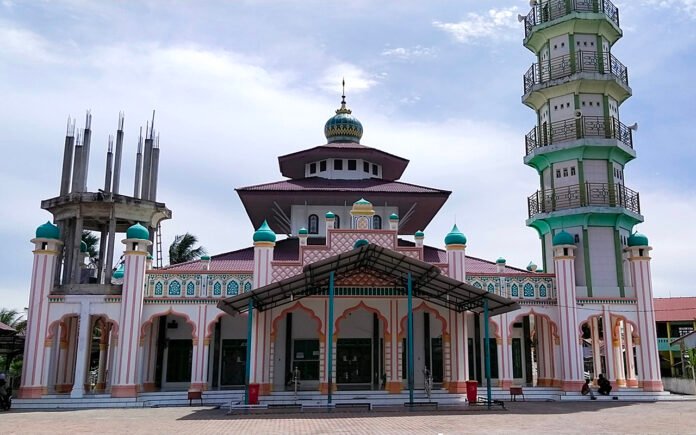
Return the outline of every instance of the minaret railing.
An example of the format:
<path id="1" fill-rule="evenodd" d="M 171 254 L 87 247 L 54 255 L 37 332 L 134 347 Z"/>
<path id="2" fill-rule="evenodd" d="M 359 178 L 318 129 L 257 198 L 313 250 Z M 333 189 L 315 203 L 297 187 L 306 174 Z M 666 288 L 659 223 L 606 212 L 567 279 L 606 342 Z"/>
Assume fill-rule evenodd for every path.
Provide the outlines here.
<path id="1" fill-rule="evenodd" d="M 586 72 L 604 74 L 613 76 L 618 82 L 627 87 L 629 86 L 627 67 L 622 64 L 619 60 L 609 53 L 599 53 L 595 51 L 587 51 L 579 50 L 574 53 L 575 61 L 571 62 L 571 54 L 556 57 L 547 62 L 540 64 L 534 63 L 523 76 L 524 94 L 529 93 L 535 85 L 545 84 L 551 81 L 567 77 L 577 73 L 581 73 Z"/>
<path id="2" fill-rule="evenodd" d="M 581 117 L 562 120 L 534 127 L 525 137 L 525 145 L 526 155 L 530 154 L 537 149 L 554 144 L 581 139 L 588 138 L 614 139 L 633 149 L 632 134 L 632 130 L 617 119 L 613 117 L 595 116 L 583 116 Z"/>
<path id="3" fill-rule="evenodd" d="M 618 27 L 619 25 L 619 12 L 617 7 L 609 0 L 547 0 L 542 1 L 535 5 L 527 15 L 525 19 L 525 37 L 527 37 L 532 33 L 535 26 L 558 19 L 575 12 L 586 13 L 602 13 Z"/>
<path id="4" fill-rule="evenodd" d="M 538 191 L 528 197 L 528 210 L 530 218 L 538 214 L 579 207 L 592 206 L 622 207 L 633 212 L 640 214 L 640 204 L 639 193 L 621 184 L 597 183 L 585 182 L 587 183 L 560 187 Z"/>

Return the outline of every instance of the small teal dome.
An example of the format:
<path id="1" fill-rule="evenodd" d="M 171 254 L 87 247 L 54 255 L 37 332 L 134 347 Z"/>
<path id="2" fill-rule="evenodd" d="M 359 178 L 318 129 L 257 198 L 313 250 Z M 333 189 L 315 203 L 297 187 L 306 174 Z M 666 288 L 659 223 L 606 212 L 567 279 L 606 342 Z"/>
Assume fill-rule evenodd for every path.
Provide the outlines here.
<path id="1" fill-rule="evenodd" d="M 365 239 L 357 239 L 354 244 L 354 248 L 360 248 L 360 247 L 369 245 L 369 241 Z"/>
<path id="2" fill-rule="evenodd" d="M 274 243 L 276 240 L 276 235 L 273 231 L 268 225 L 266 219 L 262 224 L 255 232 L 253 236 L 253 242 L 270 242 Z"/>
<path id="3" fill-rule="evenodd" d="M 306 235 L 308 234 L 308 230 L 307 229 L 303 227 L 304 228 L 300 228 L 298 232 L 299 235 Z"/>
<path id="4" fill-rule="evenodd" d="M 390 220 L 399 220 L 399 216 L 395 213 L 392 213 L 389 217 Z"/>
<path id="5" fill-rule="evenodd" d="M 419 230 L 415 232 L 414 236 L 417 238 L 423 238 L 425 234 L 424 233 L 423 231 Z"/>
<path id="6" fill-rule="evenodd" d="M 499 257 L 496 261 L 497 264 L 505 264 L 506 262 L 505 258 L 501 257 Z"/>
<path id="7" fill-rule="evenodd" d="M 530 261 L 526 268 L 527 271 L 535 271 L 537 269 L 537 265 L 532 261 Z"/>
<path id="8" fill-rule="evenodd" d="M 60 232 L 59 228 L 55 225 L 48 221 L 46 223 L 39 226 L 36 230 L 35 234 L 36 238 L 55 239 L 60 239 Z"/>
<path id="9" fill-rule="evenodd" d="M 153 260 L 153 257 L 149 252 L 146 257 L 147 260 Z"/>
<path id="10" fill-rule="evenodd" d="M 127 229 L 126 234 L 126 239 L 136 239 L 149 240 L 149 230 L 138 222 Z"/>
<path id="11" fill-rule="evenodd" d="M 363 198 L 362 198 L 352 204 L 356 205 L 372 205 L 371 203 Z"/>
<path id="12" fill-rule="evenodd" d="M 204 255 L 200 257 L 200 260 L 204 261 L 208 261 L 210 260 L 210 256 L 206 255 Z"/>
<path id="13" fill-rule="evenodd" d="M 638 246 L 648 246 L 649 244 L 648 238 L 643 234 L 641 233 L 636 232 L 629 236 L 627 243 L 629 244 L 627 245 L 631 247 Z"/>
<path id="14" fill-rule="evenodd" d="M 575 240 L 573 236 L 567 232 L 563 230 L 562 231 L 553 236 L 552 243 L 554 246 L 563 245 L 571 245 L 575 243 Z"/>
<path id="15" fill-rule="evenodd" d="M 446 236 L 444 241 L 446 245 L 452 245 L 457 244 L 464 245 L 467 243 L 467 239 L 465 235 L 459 230 L 456 224 L 455 224 L 450 232 Z"/>
<path id="16" fill-rule="evenodd" d="M 325 218 L 329 219 L 333 219 L 335 218 L 335 214 L 332 212 L 330 211 L 326 213 Z"/>
<path id="17" fill-rule="evenodd" d="M 80 244 L 80 252 L 82 253 L 86 253 L 88 248 L 86 243 L 83 241 L 81 241 Z"/>
<path id="18" fill-rule="evenodd" d="M 117 269 L 113 272 L 112 277 L 112 278 L 117 279 L 123 279 L 125 272 L 124 264 L 122 262 Z"/>
<path id="19" fill-rule="evenodd" d="M 341 107 L 336 112 L 336 114 L 327 121 L 324 128 L 324 132 L 328 143 L 341 142 L 350 142 L 359 143 L 363 133 L 363 127 L 359 120 L 352 115 L 352 111 L 346 107 L 345 94 L 341 102 Z"/>
<path id="20" fill-rule="evenodd" d="M 540 273 L 544 273 L 544 270 L 543 269 L 539 269 L 535 272 Z"/>

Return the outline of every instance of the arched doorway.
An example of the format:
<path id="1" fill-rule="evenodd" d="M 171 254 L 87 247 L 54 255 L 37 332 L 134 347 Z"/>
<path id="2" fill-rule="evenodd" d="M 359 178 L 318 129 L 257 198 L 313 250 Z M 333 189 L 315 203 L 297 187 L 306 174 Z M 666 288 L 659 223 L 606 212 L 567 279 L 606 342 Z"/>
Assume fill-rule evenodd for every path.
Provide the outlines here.
<path id="1" fill-rule="evenodd" d="M 449 344 L 445 339 L 447 332 L 447 326 L 445 318 L 435 309 L 423 302 L 413 310 L 414 352 L 414 389 L 424 389 L 426 367 L 432 376 L 434 388 L 441 388 L 445 380 L 446 364 L 445 349 Z M 407 327 L 407 315 L 400 320 L 401 362 L 402 381 L 407 385 L 408 371 L 407 367 L 408 357 L 408 349 L 406 333 Z M 447 354 L 451 350 L 447 349 Z"/>
<path id="2" fill-rule="evenodd" d="M 193 341 L 196 336 L 195 325 L 186 315 L 170 312 L 154 315 L 142 326 L 141 337 L 144 342 L 142 356 L 142 382 L 144 391 L 179 391 L 188 389 L 191 382 L 193 351 Z"/>
<path id="3" fill-rule="evenodd" d="M 362 303 L 346 310 L 336 321 L 336 351 L 335 370 L 336 386 L 338 390 L 374 390 L 384 388 L 386 381 L 384 361 L 384 337 L 387 330 L 387 321 L 379 311 Z"/>
<path id="4" fill-rule="evenodd" d="M 208 335 L 211 339 L 211 348 L 209 354 L 209 369 L 210 388 L 219 390 L 228 389 L 243 389 L 245 384 L 247 344 L 247 315 L 231 316 L 222 313 L 209 327 Z"/>

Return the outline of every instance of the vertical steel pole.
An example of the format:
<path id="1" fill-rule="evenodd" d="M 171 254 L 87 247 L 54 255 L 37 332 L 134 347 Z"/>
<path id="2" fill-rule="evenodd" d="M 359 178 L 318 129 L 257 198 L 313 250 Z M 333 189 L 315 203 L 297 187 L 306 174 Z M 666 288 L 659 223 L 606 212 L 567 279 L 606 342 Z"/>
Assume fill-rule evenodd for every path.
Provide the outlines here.
<path id="1" fill-rule="evenodd" d="M 250 298 L 248 308 L 247 331 L 247 343 L 246 356 L 245 379 L 245 405 L 249 404 L 250 383 L 251 367 L 251 350 L 252 332 L 253 324 L 252 326 L 253 310 L 253 299 Z"/>
<path id="2" fill-rule="evenodd" d="M 328 341 L 327 358 L 328 388 L 328 404 L 332 404 L 333 362 L 333 340 L 334 318 L 334 271 L 331 271 L 329 279 L 329 296 L 328 320 L 327 318 L 328 326 Z"/>
<path id="3" fill-rule="evenodd" d="M 491 373 L 490 350 L 490 342 L 489 319 L 489 312 L 488 299 L 484 298 L 483 306 L 484 308 L 484 348 L 485 370 L 486 381 L 487 397 L 487 404 L 489 410 L 491 406 L 492 395 L 491 386 Z"/>
<path id="4" fill-rule="evenodd" d="M 414 357 L 413 334 L 413 313 L 412 276 L 410 271 L 408 274 L 407 286 L 408 296 L 408 311 L 407 309 L 408 317 L 407 334 L 408 356 L 408 373 L 409 395 L 409 403 L 413 405 L 414 399 Z"/>

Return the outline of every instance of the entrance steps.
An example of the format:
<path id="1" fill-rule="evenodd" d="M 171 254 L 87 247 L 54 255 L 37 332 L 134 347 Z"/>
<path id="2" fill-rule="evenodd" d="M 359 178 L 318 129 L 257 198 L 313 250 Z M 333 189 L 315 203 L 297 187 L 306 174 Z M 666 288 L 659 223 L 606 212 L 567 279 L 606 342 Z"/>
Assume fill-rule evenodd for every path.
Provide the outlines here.
<path id="1" fill-rule="evenodd" d="M 167 406 L 189 406 L 188 391 L 160 391 L 154 392 L 140 393 L 137 398 L 113 398 L 108 394 L 86 394 L 83 398 L 75 399 L 66 394 L 58 394 L 46 395 L 39 399 L 13 399 L 13 409 L 75 409 L 152 407 Z M 373 407 L 388 406 L 401 406 L 409 400 L 408 390 L 397 394 L 390 394 L 385 391 L 340 391 L 333 393 L 332 403 L 370 403 Z M 294 391 L 281 391 L 260 397 L 260 404 L 266 405 L 301 404 L 306 407 L 321 406 L 327 404 L 327 396 L 316 391 L 299 391 L 296 398 Z M 609 396 L 600 396 L 596 394 L 598 401 L 655 401 L 696 400 L 696 396 L 684 396 L 671 394 L 667 392 L 646 392 L 639 388 L 618 388 Z M 547 387 L 523 387 L 525 401 L 587 401 L 591 399 L 576 392 L 563 392 L 559 388 Z M 193 400 L 191 404 L 195 406 L 219 406 L 226 408 L 232 405 L 242 405 L 244 401 L 244 390 L 210 390 L 202 392 L 202 400 Z M 432 392 L 430 401 L 437 402 L 440 407 L 467 405 L 466 394 L 451 394 L 443 389 L 437 389 Z M 492 396 L 494 400 L 510 401 L 509 390 L 492 386 Z M 414 400 L 418 402 L 427 402 L 428 400 L 423 390 L 414 390 Z M 478 387 L 478 397 L 486 397 L 486 387 Z M 523 399 L 518 396 L 518 401 Z"/>

